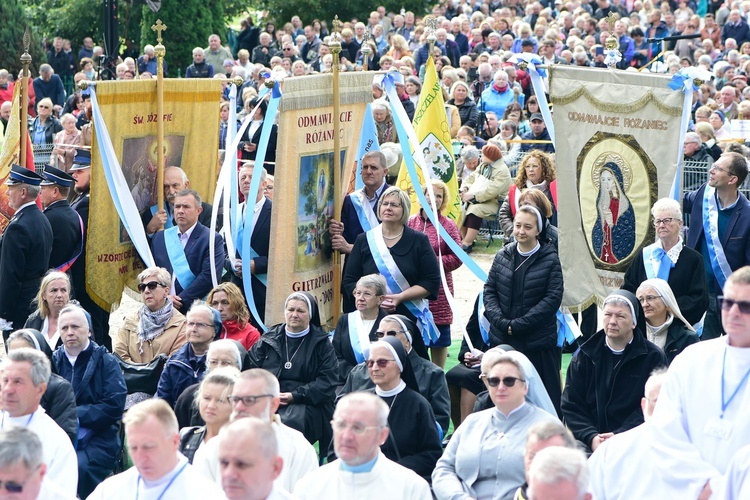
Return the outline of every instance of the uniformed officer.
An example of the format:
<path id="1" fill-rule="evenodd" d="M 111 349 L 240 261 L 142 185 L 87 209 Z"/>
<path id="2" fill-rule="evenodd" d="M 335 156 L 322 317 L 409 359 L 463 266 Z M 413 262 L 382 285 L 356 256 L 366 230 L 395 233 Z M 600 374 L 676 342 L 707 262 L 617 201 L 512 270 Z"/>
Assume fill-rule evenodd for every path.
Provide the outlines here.
<path id="1" fill-rule="evenodd" d="M 31 312 L 31 303 L 38 291 L 42 277 L 47 272 L 52 247 L 53 237 L 51 226 L 36 204 L 36 199 L 39 194 L 42 177 L 32 170 L 14 164 L 6 182 L 9 205 L 17 211 L 0 238 L 0 328 L 3 328 L 3 336 L 6 342 L 11 330 L 21 329 Z"/>
<path id="2" fill-rule="evenodd" d="M 50 256 L 49 267 L 66 273 L 81 254 L 83 243 L 83 221 L 77 212 L 71 208 L 67 199 L 70 189 L 74 182 L 73 177 L 61 170 L 51 166 L 46 166 L 43 173 L 43 179 L 41 183 L 40 199 L 44 210 L 43 212 L 49 221 L 53 232 L 53 240 L 52 251 Z"/>

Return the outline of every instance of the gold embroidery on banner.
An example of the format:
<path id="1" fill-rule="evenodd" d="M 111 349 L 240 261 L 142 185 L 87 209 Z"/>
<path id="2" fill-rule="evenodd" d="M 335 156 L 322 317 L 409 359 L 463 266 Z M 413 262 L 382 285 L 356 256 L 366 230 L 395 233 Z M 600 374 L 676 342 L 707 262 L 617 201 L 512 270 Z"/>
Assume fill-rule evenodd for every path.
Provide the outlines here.
<path id="1" fill-rule="evenodd" d="M 667 106 L 661 102 L 657 96 L 650 90 L 640 98 L 635 101 L 628 103 L 612 103 L 603 101 L 597 98 L 585 87 L 581 86 L 576 91 L 564 96 L 556 96 L 552 98 L 553 105 L 566 105 L 572 103 L 582 96 L 586 98 L 594 107 L 600 110 L 617 113 L 631 113 L 640 109 L 652 101 L 657 108 L 663 113 L 672 116 L 681 116 L 682 112 L 681 108 Z"/>

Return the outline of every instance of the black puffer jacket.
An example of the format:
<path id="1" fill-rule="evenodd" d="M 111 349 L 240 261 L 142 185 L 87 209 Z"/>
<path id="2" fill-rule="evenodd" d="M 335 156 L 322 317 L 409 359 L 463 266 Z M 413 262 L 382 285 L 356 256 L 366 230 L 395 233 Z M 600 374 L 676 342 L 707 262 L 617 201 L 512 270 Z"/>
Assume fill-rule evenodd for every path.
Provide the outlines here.
<path id="1" fill-rule="evenodd" d="M 581 441 L 589 447 L 594 436 L 600 433 L 612 432 L 616 434 L 629 430 L 643 423 L 644 419 L 640 404 L 646 382 L 653 370 L 667 365 L 667 360 L 663 352 L 654 344 L 646 340 L 639 330 L 634 331 L 633 341 L 626 347 L 622 357 L 613 370 L 611 388 L 607 391 L 603 382 L 605 378 L 603 356 L 608 355 L 604 331 L 600 330 L 582 345 L 571 361 L 568 370 L 561 405 L 564 421 L 577 440 Z"/>
<path id="2" fill-rule="evenodd" d="M 513 290 L 514 259 L 517 243 L 512 243 L 499 250 L 493 262 L 484 290 L 485 315 L 490 322 L 490 340 L 492 345 L 509 344 L 519 351 L 525 352 L 557 346 L 557 335 L 556 312 L 561 305 L 563 292 L 563 278 L 561 266 L 556 250 L 552 245 L 546 243 L 522 265 L 526 269 L 523 290 Z M 522 296 L 521 314 L 513 318 L 510 313 L 513 294 Z M 510 326 L 513 333 L 507 334 Z"/>

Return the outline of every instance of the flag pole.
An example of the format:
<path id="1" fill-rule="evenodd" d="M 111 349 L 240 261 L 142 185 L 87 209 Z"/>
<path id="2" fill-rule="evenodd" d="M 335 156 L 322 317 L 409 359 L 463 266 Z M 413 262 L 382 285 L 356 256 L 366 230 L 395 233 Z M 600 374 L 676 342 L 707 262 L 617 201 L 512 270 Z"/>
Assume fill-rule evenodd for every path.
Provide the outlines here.
<path id="1" fill-rule="evenodd" d="M 28 107 L 29 97 L 28 90 L 29 68 L 32 58 L 28 51 L 30 44 L 30 34 L 27 26 L 23 38 L 24 52 L 20 58 L 23 67 L 22 71 L 21 86 L 20 143 L 20 165 L 27 169 L 26 163 L 28 135 Z"/>
<path id="2" fill-rule="evenodd" d="M 159 18 L 151 29 L 157 32 L 157 45 L 153 48 L 157 59 L 157 164 L 157 175 L 156 180 L 157 202 L 160 211 L 164 206 L 164 104 L 164 85 L 163 62 L 166 50 L 163 44 L 162 34 L 167 28 Z"/>
<path id="3" fill-rule="evenodd" d="M 340 125 L 340 118 L 339 57 L 342 48 L 340 34 L 341 23 L 336 15 L 333 24 L 333 36 L 329 45 L 333 56 L 332 76 L 333 80 L 333 122 L 334 128 L 333 143 L 334 154 L 333 163 L 334 197 L 334 219 L 340 221 L 342 206 L 341 194 Z M 337 324 L 340 315 L 341 303 L 341 253 L 337 250 L 333 251 L 333 325 Z"/>

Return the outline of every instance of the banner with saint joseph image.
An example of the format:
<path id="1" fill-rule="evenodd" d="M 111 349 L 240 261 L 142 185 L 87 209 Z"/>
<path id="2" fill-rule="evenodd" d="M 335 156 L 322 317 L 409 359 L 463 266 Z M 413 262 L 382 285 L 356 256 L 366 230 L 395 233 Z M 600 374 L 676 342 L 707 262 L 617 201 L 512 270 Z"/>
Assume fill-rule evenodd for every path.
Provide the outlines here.
<path id="1" fill-rule="evenodd" d="M 315 296 L 318 302 L 321 321 L 329 330 L 333 329 L 333 269 L 332 250 L 329 226 L 334 213 L 334 133 L 340 136 L 341 181 L 342 191 L 348 186 L 347 177 L 354 168 L 358 142 L 367 103 L 372 100 L 372 73 L 345 73 L 340 75 L 340 129 L 334 130 L 333 115 L 332 74 L 314 75 L 284 80 L 280 109 L 274 202 L 271 221 L 270 258 L 266 304 L 266 325 L 273 325 L 284 321 L 283 307 L 286 297 L 295 291 L 305 291 Z"/>
<path id="2" fill-rule="evenodd" d="M 595 302 L 600 303 L 610 291 L 621 287 L 624 273 L 641 248 L 654 242 L 655 236 L 650 209 L 659 198 L 668 197 L 676 167 L 683 93 L 673 91 L 666 86 L 670 79 L 665 76 L 628 72 L 555 66 L 550 69 L 550 97 L 554 107 L 554 124 L 556 132 L 556 160 L 559 207 L 559 252 L 565 280 L 564 305 L 575 311 Z"/>

